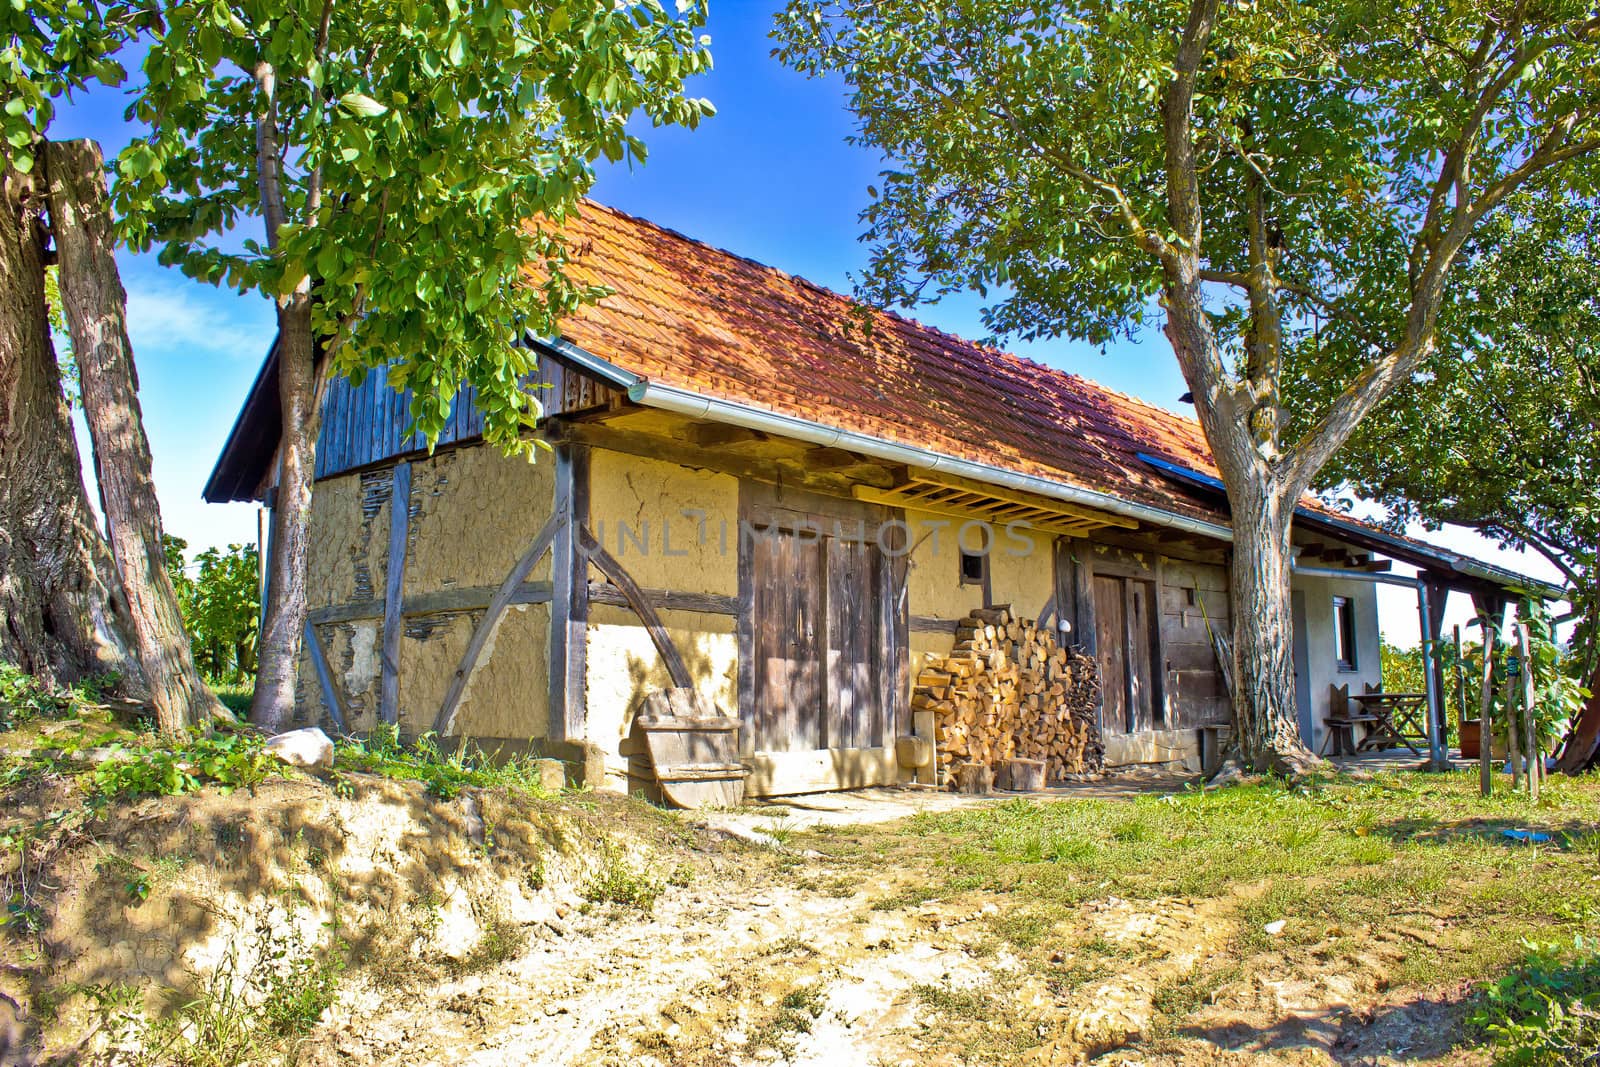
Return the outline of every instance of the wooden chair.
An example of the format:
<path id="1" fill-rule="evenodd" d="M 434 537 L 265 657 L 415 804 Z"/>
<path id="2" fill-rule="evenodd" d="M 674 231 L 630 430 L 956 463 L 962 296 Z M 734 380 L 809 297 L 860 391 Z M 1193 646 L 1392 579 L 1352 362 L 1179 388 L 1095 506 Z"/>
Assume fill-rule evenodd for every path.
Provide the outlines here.
<path id="1" fill-rule="evenodd" d="M 1358 742 L 1355 733 L 1355 726 L 1368 726 L 1379 721 L 1377 715 L 1351 712 L 1349 685 L 1334 686 L 1330 684 L 1329 711 L 1324 723 L 1328 728 L 1320 753 L 1325 755 L 1330 740 L 1334 745 L 1334 755 L 1344 755 L 1355 754 L 1358 750 Z"/>

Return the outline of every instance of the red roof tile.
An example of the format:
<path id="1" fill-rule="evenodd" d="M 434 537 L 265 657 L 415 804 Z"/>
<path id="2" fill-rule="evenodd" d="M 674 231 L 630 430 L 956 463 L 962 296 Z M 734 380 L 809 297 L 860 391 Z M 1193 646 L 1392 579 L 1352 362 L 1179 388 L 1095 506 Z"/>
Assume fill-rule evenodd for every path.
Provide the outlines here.
<path id="1" fill-rule="evenodd" d="M 565 339 L 636 376 L 706 395 L 1060 482 L 1214 521 L 1225 521 L 1214 508 L 1136 458 L 1141 451 L 1205 473 L 1215 473 L 1198 423 L 1087 380 L 883 311 L 866 311 L 845 296 L 602 205 L 586 202 L 566 230 L 581 251 L 574 276 L 611 287 L 614 294 L 562 322 Z"/>

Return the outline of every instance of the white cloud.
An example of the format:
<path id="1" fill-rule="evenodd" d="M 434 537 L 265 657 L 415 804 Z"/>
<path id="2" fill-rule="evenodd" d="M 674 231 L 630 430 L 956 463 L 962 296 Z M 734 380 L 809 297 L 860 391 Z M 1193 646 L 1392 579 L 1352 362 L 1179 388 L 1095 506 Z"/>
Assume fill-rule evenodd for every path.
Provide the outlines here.
<path id="1" fill-rule="evenodd" d="M 128 281 L 128 327 L 135 354 L 170 352 L 188 355 L 201 353 L 258 365 L 271 338 L 272 318 L 271 308 L 264 300 L 212 288 L 193 281 L 169 276 L 165 278 L 136 278 Z"/>

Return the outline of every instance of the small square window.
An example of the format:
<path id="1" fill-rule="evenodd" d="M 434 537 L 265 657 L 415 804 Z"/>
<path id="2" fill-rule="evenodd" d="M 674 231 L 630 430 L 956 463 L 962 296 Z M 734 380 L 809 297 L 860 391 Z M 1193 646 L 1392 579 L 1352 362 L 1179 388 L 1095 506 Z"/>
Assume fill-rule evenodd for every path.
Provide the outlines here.
<path id="1" fill-rule="evenodd" d="M 985 581 L 987 562 L 987 558 L 984 554 L 968 552 L 963 549 L 960 553 L 960 580 L 962 585 L 981 585 Z"/>
<path id="2" fill-rule="evenodd" d="M 1333 600 L 1334 618 L 1334 640 L 1337 669 L 1343 672 L 1353 672 L 1357 670 L 1355 614 L 1353 602 L 1349 597 L 1335 596 Z"/>

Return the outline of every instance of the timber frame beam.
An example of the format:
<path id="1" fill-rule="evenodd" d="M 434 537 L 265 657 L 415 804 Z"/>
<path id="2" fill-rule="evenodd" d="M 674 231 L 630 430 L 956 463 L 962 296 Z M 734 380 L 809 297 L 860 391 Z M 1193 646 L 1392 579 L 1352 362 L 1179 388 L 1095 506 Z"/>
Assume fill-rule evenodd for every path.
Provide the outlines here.
<path id="1" fill-rule="evenodd" d="M 555 485 L 552 514 L 564 522 L 552 546 L 551 582 L 552 588 L 549 631 L 548 698 L 549 736 L 552 741 L 567 741 L 582 737 L 586 715 L 587 637 L 589 610 L 587 561 L 579 543 L 579 531 L 589 520 L 589 449 L 584 445 L 564 441 L 555 443 Z"/>
<path id="2" fill-rule="evenodd" d="M 726 447 L 700 445 L 695 439 L 686 439 L 610 425 L 603 421 L 557 421 L 547 424 L 546 436 L 554 444 L 586 445 L 703 470 L 711 470 L 765 483 L 797 485 L 817 491 L 848 497 L 857 483 L 887 489 L 903 479 L 901 472 L 867 460 L 842 466 L 839 450 L 820 450 L 802 446 L 793 457 L 763 458 L 740 454 Z"/>
<path id="3" fill-rule="evenodd" d="M 1058 501 L 958 478 L 911 471 L 904 482 L 887 489 L 869 486 L 854 487 L 852 494 L 856 499 L 895 507 L 912 509 L 1000 525 L 1020 523 L 1034 529 L 1069 537 L 1078 537 L 1095 530 L 1107 528 L 1137 529 L 1139 525 L 1135 520 Z"/>

